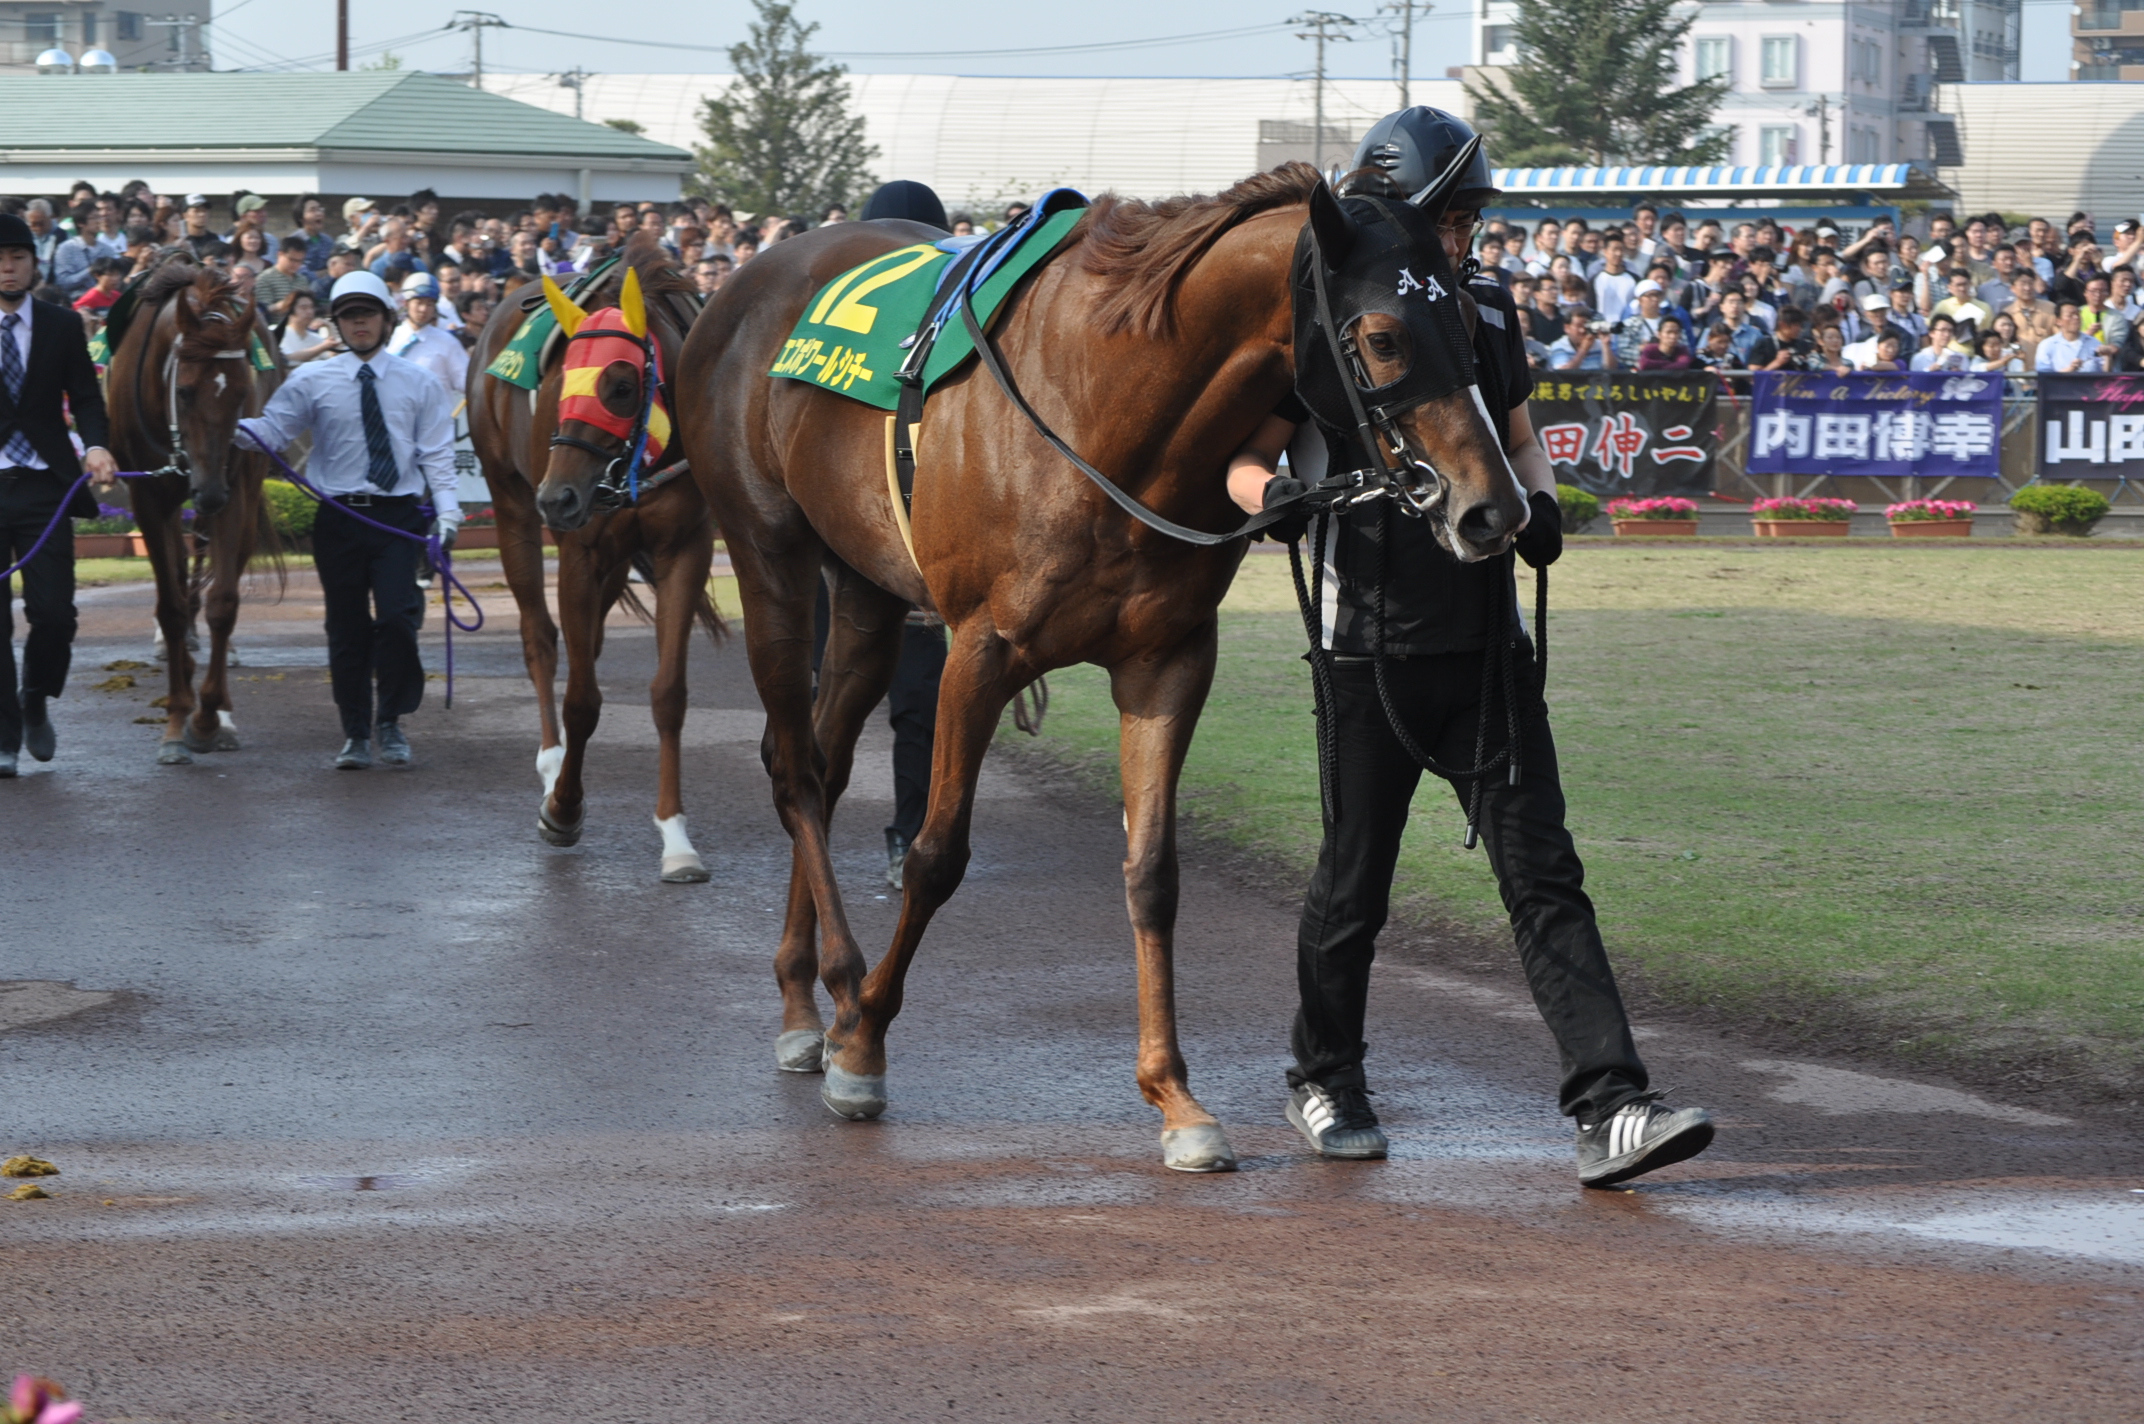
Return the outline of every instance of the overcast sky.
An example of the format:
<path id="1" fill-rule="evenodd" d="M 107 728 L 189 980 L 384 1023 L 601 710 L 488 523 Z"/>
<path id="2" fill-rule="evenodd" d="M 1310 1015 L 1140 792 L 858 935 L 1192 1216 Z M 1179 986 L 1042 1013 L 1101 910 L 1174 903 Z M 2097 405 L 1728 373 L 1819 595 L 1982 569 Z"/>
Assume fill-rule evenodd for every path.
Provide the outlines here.
<path id="1" fill-rule="evenodd" d="M 1211 0 L 1085 0 L 1052 6 L 1025 0 L 800 0 L 801 15 L 822 25 L 813 45 L 859 72 L 1143 76 L 1270 76 L 1309 70 L 1313 50 L 1285 21 L 1304 4 L 1215 5 Z M 486 68 L 544 74 L 580 65 L 593 72 L 725 72 L 725 48 L 741 38 L 752 7 L 740 0 L 695 4 L 589 5 L 583 0 L 492 0 L 512 28 L 484 33 Z M 332 67 L 335 0 L 237 0 L 218 4 L 212 46 L 218 67 Z M 364 63 L 388 47 L 410 67 L 459 71 L 469 67 L 469 35 L 442 30 L 455 8 L 422 0 L 418 4 L 351 5 L 354 63 Z M 1420 77 L 1442 77 L 1448 67 L 1469 62 L 1472 0 L 1453 0 L 1416 21 L 1413 72 Z M 1329 47 L 1329 71 L 1345 77 L 1383 77 L 1392 73 L 1391 19 L 1371 0 L 1327 1 L 1335 11 L 1377 17 L 1359 28 L 1359 39 Z M 2059 79 L 2066 75 L 2068 0 L 2026 0 L 2024 79 Z M 1214 36 L 1189 42 L 1133 47 L 1136 42 L 1190 35 Z M 617 29 L 598 23 L 601 16 L 616 16 Z M 1057 51 L 989 55 L 994 50 Z"/>

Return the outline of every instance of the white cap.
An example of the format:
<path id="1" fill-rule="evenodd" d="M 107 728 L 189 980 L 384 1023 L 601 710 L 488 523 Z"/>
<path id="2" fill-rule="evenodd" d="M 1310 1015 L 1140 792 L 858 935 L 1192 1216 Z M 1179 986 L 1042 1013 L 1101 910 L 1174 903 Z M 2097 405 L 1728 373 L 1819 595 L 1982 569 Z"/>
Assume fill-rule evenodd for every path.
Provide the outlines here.
<path id="1" fill-rule="evenodd" d="M 189 208 L 209 206 L 209 200 L 204 194 L 198 193 L 188 194 L 185 200 L 185 206 Z"/>
<path id="2" fill-rule="evenodd" d="M 414 296 L 437 298 L 440 294 L 438 283 L 430 273 L 413 272 L 406 276 L 400 285 L 400 291 L 405 297 Z"/>
<path id="3" fill-rule="evenodd" d="M 1870 293 L 1865 295 L 1860 299 L 1863 309 L 1869 311 L 1883 310 L 1888 311 L 1890 307 L 1889 299 L 1883 295 L 1875 293 Z"/>
<path id="4" fill-rule="evenodd" d="M 336 280 L 331 290 L 329 306 L 331 313 L 347 300 L 364 299 L 375 302 L 384 311 L 392 313 L 395 307 L 386 284 L 370 271 L 361 270 L 348 273 Z"/>
<path id="5" fill-rule="evenodd" d="M 1658 293 L 1664 290 L 1659 282 L 1648 279 L 1640 282 L 1634 290 L 1634 296 L 1640 296 L 1650 293 Z"/>

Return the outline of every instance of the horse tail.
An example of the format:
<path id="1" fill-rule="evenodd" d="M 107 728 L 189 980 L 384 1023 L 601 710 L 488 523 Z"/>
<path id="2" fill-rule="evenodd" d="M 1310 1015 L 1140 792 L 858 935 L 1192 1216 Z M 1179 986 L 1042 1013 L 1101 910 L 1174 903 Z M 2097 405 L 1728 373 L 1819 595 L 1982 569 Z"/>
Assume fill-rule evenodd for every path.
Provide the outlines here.
<path id="1" fill-rule="evenodd" d="M 706 631 L 712 645 L 719 648 L 731 637 L 730 627 L 721 614 L 713 598 L 713 581 L 711 576 L 698 590 L 693 617 Z"/>

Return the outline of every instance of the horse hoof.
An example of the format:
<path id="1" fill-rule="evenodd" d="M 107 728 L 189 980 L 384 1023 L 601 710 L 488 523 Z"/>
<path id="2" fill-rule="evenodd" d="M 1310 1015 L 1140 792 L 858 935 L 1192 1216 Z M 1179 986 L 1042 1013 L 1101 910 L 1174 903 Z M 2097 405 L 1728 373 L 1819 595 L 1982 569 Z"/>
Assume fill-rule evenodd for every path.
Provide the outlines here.
<path id="1" fill-rule="evenodd" d="M 220 752 L 236 751 L 240 749 L 241 745 L 231 714 L 226 711 L 218 711 L 218 726 L 212 741 L 212 750 Z"/>
<path id="2" fill-rule="evenodd" d="M 855 1121 L 875 1119 L 882 1114 L 886 1106 L 884 1074 L 860 1075 L 850 1073 L 829 1061 L 824 1064 L 824 1080 L 822 1086 L 822 1099 L 826 1106 L 838 1116 Z"/>
<path id="3" fill-rule="evenodd" d="M 161 744 L 157 758 L 158 765 L 193 765 L 194 757 L 182 740 L 167 740 Z"/>
<path id="4" fill-rule="evenodd" d="M 182 726 L 181 739 L 189 752 L 200 754 L 207 754 L 217 750 L 216 739 L 213 734 L 206 738 L 196 737 L 190 717 Z"/>
<path id="5" fill-rule="evenodd" d="M 570 847 L 576 845 L 581 837 L 585 820 L 585 813 L 569 825 L 560 823 L 553 818 L 548 797 L 540 806 L 539 817 L 539 833 L 546 842 L 556 847 Z"/>
<path id="6" fill-rule="evenodd" d="M 822 1072 L 824 1041 L 823 1032 L 816 1030 L 796 1030 L 779 1033 L 775 1045 L 776 1064 L 779 1071 L 790 1073 L 809 1074 Z"/>
<path id="7" fill-rule="evenodd" d="M 707 883 L 711 878 L 710 872 L 696 853 L 688 852 L 682 854 L 667 855 L 663 858 L 661 880 L 666 883 L 683 884 Z"/>
<path id="8" fill-rule="evenodd" d="M 1161 1135 L 1165 1166 L 1171 1170 L 1189 1173 L 1212 1173 L 1231 1172 L 1237 1170 L 1237 1159 L 1223 1130 L 1218 1124 L 1209 1123 L 1164 1130 Z"/>

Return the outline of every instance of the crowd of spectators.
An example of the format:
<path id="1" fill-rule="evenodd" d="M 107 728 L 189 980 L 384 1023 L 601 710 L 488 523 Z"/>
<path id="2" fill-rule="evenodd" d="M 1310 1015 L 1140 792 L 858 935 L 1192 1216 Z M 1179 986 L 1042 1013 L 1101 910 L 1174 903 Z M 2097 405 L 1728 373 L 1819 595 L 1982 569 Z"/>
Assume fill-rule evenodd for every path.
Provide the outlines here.
<path id="1" fill-rule="evenodd" d="M 208 194 L 162 195 L 137 180 L 114 194 L 78 182 L 65 198 L 0 198 L 0 209 L 23 215 L 35 236 L 40 298 L 75 308 L 94 336 L 128 281 L 177 247 L 189 250 L 199 261 L 224 267 L 253 294 L 288 360 L 304 363 L 339 349 L 325 319 L 330 288 L 344 273 L 367 269 L 384 280 L 404 310 L 390 349 L 424 349 L 446 380 L 451 361 L 441 338 L 450 336 L 463 352 L 475 345 L 503 292 L 546 273 L 563 278 L 599 263 L 639 232 L 651 233 L 707 295 L 765 247 L 820 225 L 848 220 L 843 207 L 828 207 L 818 218 L 740 213 L 708 200 L 598 204 L 584 214 L 573 197 L 540 193 L 525 207 L 500 217 L 473 210 L 444 214 L 437 194 L 427 189 L 391 204 L 351 196 L 334 209 L 317 194 L 276 201 L 245 191 L 215 203 Z M 975 231 L 975 220 L 964 212 L 955 218 L 955 233 Z M 1003 217 L 1011 221 L 1027 209 L 1013 203 Z M 458 369 L 448 384 L 460 388 Z"/>
<path id="2" fill-rule="evenodd" d="M 2075 213 L 2062 227 L 2040 218 L 2015 226 L 1998 213 L 1965 218 L 1935 212 L 1906 231 L 1882 217 L 1851 240 L 1829 219 L 1792 227 L 1768 219 L 1722 224 L 1645 204 L 1621 224 L 1549 218 L 1532 225 L 1494 218 L 1484 226 L 1476 254 L 1484 270 L 1506 285 L 1524 316 L 1529 355 L 1539 371 L 1710 369 L 1739 384 L 1750 371 L 1974 371 L 2021 377 L 2038 372 L 2144 371 L 2144 229 L 2135 218 L 2118 221 L 2103 245 L 2091 214 Z"/>

